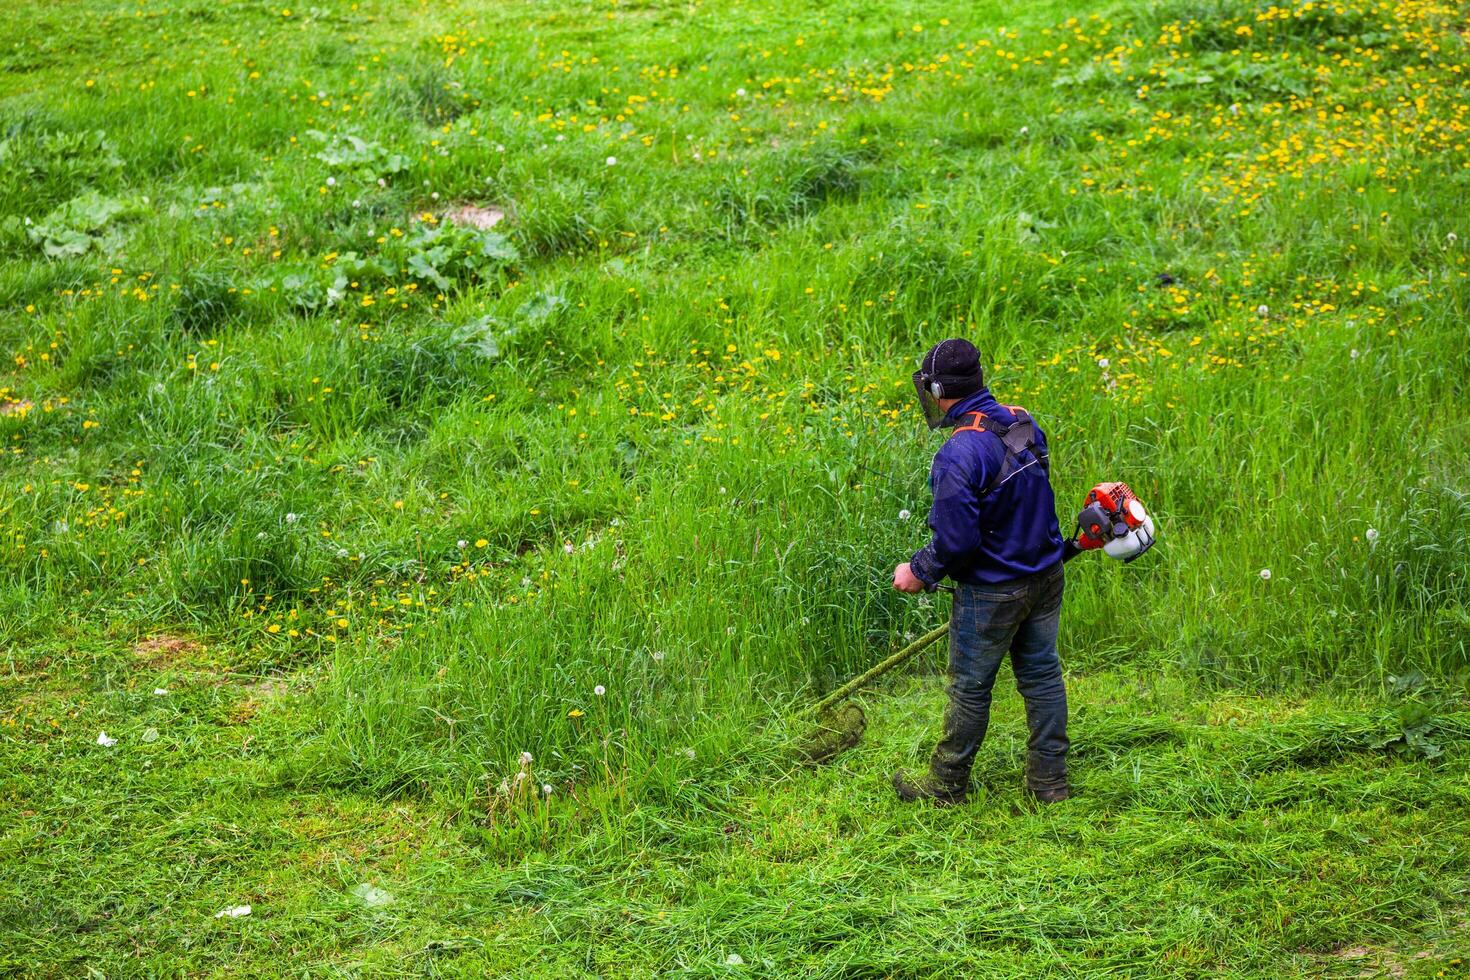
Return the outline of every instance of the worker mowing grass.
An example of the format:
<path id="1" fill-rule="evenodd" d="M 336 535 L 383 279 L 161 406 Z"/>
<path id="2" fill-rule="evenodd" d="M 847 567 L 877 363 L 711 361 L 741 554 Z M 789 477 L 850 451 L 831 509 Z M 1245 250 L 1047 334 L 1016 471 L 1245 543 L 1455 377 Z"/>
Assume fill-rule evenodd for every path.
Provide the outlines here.
<path id="1" fill-rule="evenodd" d="M 1017 687 L 1025 702 L 1029 733 L 1026 773 L 1027 789 L 1039 802 L 1052 803 L 1069 798 L 1067 700 L 1056 641 L 1064 594 L 1064 560 L 1076 546 L 1062 538 L 1050 478 L 1045 434 L 1023 408 L 1002 406 L 985 385 L 977 349 L 965 339 L 948 339 L 929 349 L 913 379 L 929 427 L 950 430 L 932 465 L 930 480 L 933 501 L 928 520 L 932 540 L 893 571 L 893 587 L 909 594 L 935 589 L 946 577 L 955 583 L 951 620 L 946 709 L 942 735 L 933 752 L 927 775 L 911 776 L 900 769 L 893 777 L 894 790 L 906 801 L 928 799 L 939 805 L 962 803 L 967 797 L 972 766 L 987 731 L 993 687 L 1003 658 L 1010 655 Z"/>

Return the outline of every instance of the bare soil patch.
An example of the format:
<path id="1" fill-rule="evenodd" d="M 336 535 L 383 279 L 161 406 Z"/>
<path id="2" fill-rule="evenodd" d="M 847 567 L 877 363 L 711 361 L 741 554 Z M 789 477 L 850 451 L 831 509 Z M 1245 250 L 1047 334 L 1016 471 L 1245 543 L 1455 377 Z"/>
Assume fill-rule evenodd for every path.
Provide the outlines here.
<path id="1" fill-rule="evenodd" d="M 444 215 L 445 220 L 458 225 L 472 227 L 482 230 L 492 229 L 507 217 L 507 212 L 504 208 L 494 205 L 477 205 L 463 204 L 450 208 Z"/>
<path id="2" fill-rule="evenodd" d="M 198 641 L 182 636 L 163 634 L 142 639 L 135 644 L 133 651 L 135 655 L 145 660 L 154 667 L 163 668 L 176 667 L 204 649 Z"/>

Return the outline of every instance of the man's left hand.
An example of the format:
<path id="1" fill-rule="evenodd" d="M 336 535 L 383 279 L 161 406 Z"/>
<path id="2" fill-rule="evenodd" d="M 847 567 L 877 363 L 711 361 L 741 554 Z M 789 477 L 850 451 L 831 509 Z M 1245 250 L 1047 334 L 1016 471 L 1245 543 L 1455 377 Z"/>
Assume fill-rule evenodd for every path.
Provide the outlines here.
<path id="1" fill-rule="evenodd" d="M 893 587 L 897 590 L 907 593 L 917 593 L 925 591 L 927 587 L 925 583 L 913 573 L 909 563 L 902 563 L 895 567 L 893 575 Z"/>

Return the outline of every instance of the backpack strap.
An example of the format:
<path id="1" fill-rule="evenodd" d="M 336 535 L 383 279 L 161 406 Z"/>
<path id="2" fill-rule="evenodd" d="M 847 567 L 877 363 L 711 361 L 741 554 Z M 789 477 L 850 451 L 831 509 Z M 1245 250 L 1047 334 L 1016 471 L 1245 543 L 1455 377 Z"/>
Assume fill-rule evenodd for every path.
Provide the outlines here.
<path id="1" fill-rule="evenodd" d="M 983 413 L 976 411 L 961 416 L 961 424 L 951 429 L 950 437 L 961 431 L 994 431 L 997 424 Z"/>
<path id="2" fill-rule="evenodd" d="M 1035 463 L 1049 477 L 1049 454 L 1039 448 L 1036 423 L 1025 409 L 1019 406 L 1005 406 L 1016 416 L 1012 424 L 1001 423 L 981 412 L 966 413 L 961 419 L 961 424 L 952 429 L 950 438 L 962 431 L 990 432 L 1000 437 L 1005 453 L 1005 459 L 1001 468 L 982 491 L 982 496 L 990 493 L 1006 482 L 1017 472 L 1031 464 L 1020 459 L 1023 453 L 1030 452 Z"/>

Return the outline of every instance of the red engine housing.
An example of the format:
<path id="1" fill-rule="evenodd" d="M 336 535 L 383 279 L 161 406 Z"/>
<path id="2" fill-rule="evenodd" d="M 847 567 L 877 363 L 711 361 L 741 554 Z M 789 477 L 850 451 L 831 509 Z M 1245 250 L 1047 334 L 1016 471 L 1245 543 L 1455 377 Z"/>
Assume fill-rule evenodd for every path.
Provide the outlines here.
<path id="1" fill-rule="evenodd" d="M 1145 511 L 1137 496 L 1125 482 L 1110 482 L 1096 485 L 1087 493 L 1078 521 L 1077 547 L 1082 550 L 1101 548 L 1107 542 L 1142 524 Z"/>

